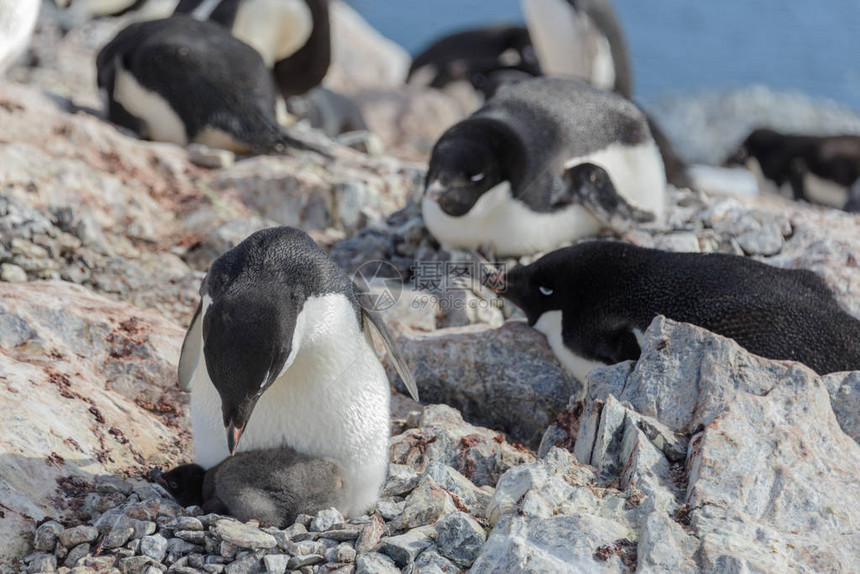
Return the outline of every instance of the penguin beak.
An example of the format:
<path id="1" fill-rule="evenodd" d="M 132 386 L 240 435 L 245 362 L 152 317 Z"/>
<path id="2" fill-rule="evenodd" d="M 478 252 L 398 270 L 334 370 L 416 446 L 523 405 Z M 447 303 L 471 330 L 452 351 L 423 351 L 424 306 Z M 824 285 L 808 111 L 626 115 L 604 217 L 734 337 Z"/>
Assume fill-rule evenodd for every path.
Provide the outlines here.
<path id="1" fill-rule="evenodd" d="M 239 441 L 244 429 L 242 426 L 235 426 L 232 419 L 226 429 L 228 448 L 231 456 L 234 456 Z"/>
<path id="2" fill-rule="evenodd" d="M 425 197 L 433 201 L 438 202 L 439 198 L 443 195 L 447 188 L 439 180 L 435 180 L 426 188 L 425 193 Z"/>

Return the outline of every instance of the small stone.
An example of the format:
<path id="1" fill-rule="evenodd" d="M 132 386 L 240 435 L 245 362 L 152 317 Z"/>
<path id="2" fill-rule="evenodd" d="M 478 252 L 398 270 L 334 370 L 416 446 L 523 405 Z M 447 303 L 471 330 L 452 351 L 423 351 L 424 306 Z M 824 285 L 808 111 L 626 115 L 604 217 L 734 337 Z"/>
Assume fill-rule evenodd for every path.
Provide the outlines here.
<path id="1" fill-rule="evenodd" d="M 359 536 L 363 528 L 359 526 L 348 525 L 347 527 L 341 529 L 331 530 L 327 530 L 325 533 L 325 537 L 335 540 L 339 542 L 356 540 Z"/>
<path id="2" fill-rule="evenodd" d="M 355 570 L 355 566 L 353 564 L 335 563 L 329 563 L 318 567 L 319 569 L 315 574 L 354 574 Z"/>
<path id="3" fill-rule="evenodd" d="M 36 550 L 50 552 L 54 550 L 60 533 L 64 530 L 63 526 L 56 522 L 52 521 L 48 521 L 40 526 L 35 532 L 33 545 Z"/>
<path id="4" fill-rule="evenodd" d="M 232 559 L 234 558 L 240 549 L 241 548 L 229 542 L 225 541 L 221 541 L 219 553 L 223 558 Z"/>
<path id="5" fill-rule="evenodd" d="M 354 562 L 357 553 L 351 545 L 345 543 L 341 543 L 333 549 L 334 551 L 334 562 L 346 563 L 350 563 Z"/>
<path id="6" fill-rule="evenodd" d="M 98 529 L 91 526 L 82 525 L 63 530 L 59 535 L 59 541 L 67 548 L 77 547 L 82 544 L 94 541 L 98 536 Z"/>
<path id="7" fill-rule="evenodd" d="M 400 569 L 397 568 L 393 560 L 387 556 L 374 552 L 359 555 L 356 561 L 356 565 L 355 574 L 400 574 Z"/>
<path id="8" fill-rule="evenodd" d="M 373 515 L 370 522 L 363 529 L 356 543 L 355 550 L 360 554 L 369 552 L 378 545 L 379 541 L 386 531 L 386 524 L 379 516 Z"/>
<path id="9" fill-rule="evenodd" d="M 116 476 L 108 475 L 100 475 L 95 478 L 96 491 L 104 494 L 117 493 L 123 494 L 126 497 L 132 493 L 133 487 L 128 481 Z"/>
<path id="10" fill-rule="evenodd" d="M 307 528 L 309 527 L 313 517 L 309 515 L 305 514 L 298 514 L 295 519 L 294 524 L 300 524 Z"/>
<path id="11" fill-rule="evenodd" d="M 115 528 L 109 531 L 102 541 L 102 547 L 106 549 L 118 548 L 126 544 L 134 532 L 133 527 L 125 527 L 121 528 Z"/>
<path id="12" fill-rule="evenodd" d="M 329 508 L 325 510 L 320 510 L 311 522 L 309 529 L 312 532 L 324 532 L 330 528 L 333 528 L 335 524 L 341 524 L 343 521 L 343 515 L 335 508 Z"/>
<path id="13" fill-rule="evenodd" d="M 149 521 L 144 521 L 132 519 L 131 524 L 134 530 L 132 535 L 132 539 L 138 539 L 155 533 L 156 529 L 156 523 Z"/>
<path id="14" fill-rule="evenodd" d="M 432 545 L 436 534 L 433 526 L 425 526 L 413 529 L 401 535 L 389 537 L 382 540 L 378 551 L 389 556 L 400 566 L 405 566 L 414 561 L 418 554 L 428 547 Z"/>
<path id="15" fill-rule="evenodd" d="M 178 516 L 170 521 L 165 527 L 177 531 L 203 531 L 204 529 L 202 522 L 197 518 L 189 516 Z"/>
<path id="16" fill-rule="evenodd" d="M 140 539 L 132 539 L 126 544 L 125 549 L 131 551 L 131 555 L 138 554 L 139 552 L 141 541 Z M 116 550 L 121 550 L 120 548 Z"/>
<path id="17" fill-rule="evenodd" d="M 283 554 L 273 554 L 264 556 L 263 560 L 266 571 L 269 574 L 283 574 L 286 570 L 290 556 Z"/>
<path id="18" fill-rule="evenodd" d="M 260 563 L 260 559 L 253 555 L 248 555 L 225 566 L 225 574 L 253 574 L 259 567 Z"/>
<path id="19" fill-rule="evenodd" d="M 83 543 L 76 546 L 70 550 L 64 561 L 64 565 L 70 568 L 76 566 L 78 561 L 91 553 L 90 543 Z"/>
<path id="20" fill-rule="evenodd" d="M 203 570 L 212 574 L 219 574 L 225 571 L 225 566 L 222 564 L 207 564 L 203 566 Z"/>
<path id="21" fill-rule="evenodd" d="M 418 486 L 407 498 L 405 507 L 401 515 L 389 525 L 393 531 L 400 531 L 409 530 L 423 525 L 434 524 L 443 517 L 457 510 L 451 495 L 431 478 L 425 475 Z"/>
<path id="22" fill-rule="evenodd" d="M 156 561 L 147 556 L 135 556 L 121 559 L 119 563 L 119 569 L 124 574 L 150 574 L 149 569 L 156 566 Z"/>
<path id="23" fill-rule="evenodd" d="M 205 540 L 205 532 L 201 531 L 183 530 L 174 533 L 174 536 L 187 542 L 200 545 L 204 544 Z"/>
<path id="24" fill-rule="evenodd" d="M 162 561 L 167 551 L 167 540 L 161 535 L 156 534 L 146 536 L 141 539 L 139 551 L 142 555 L 147 556 L 158 562 Z"/>
<path id="25" fill-rule="evenodd" d="M 117 557 L 112 555 L 100 555 L 102 556 L 87 557 L 82 560 L 81 563 L 84 567 L 91 568 L 97 571 L 107 571 L 114 568 L 117 562 Z"/>
<path id="26" fill-rule="evenodd" d="M 419 572 L 423 574 L 459 574 L 463 571 L 450 560 L 439 554 L 432 546 L 419 555 L 414 562 L 415 572 Z"/>
<path id="27" fill-rule="evenodd" d="M 215 533 L 225 541 L 241 548 L 262 549 L 268 549 L 273 548 L 278 544 L 273 536 L 262 531 L 257 527 L 231 520 L 219 520 L 216 524 L 215 529 Z"/>
<path id="28" fill-rule="evenodd" d="M 167 544 L 167 561 L 172 562 L 190 553 L 195 552 L 204 551 L 201 546 L 187 542 L 178 538 L 171 538 Z"/>
<path id="29" fill-rule="evenodd" d="M 173 574 L 199 574 L 199 570 L 195 568 L 187 566 L 181 566 L 177 567 L 171 567 L 170 572 Z"/>
<path id="30" fill-rule="evenodd" d="M 394 520 L 403 513 L 406 505 L 406 501 L 395 502 L 391 500 L 383 500 L 378 501 L 376 509 L 383 518 L 388 521 Z"/>
<path id="31" fill-rule="evenodd" d="M 295 523 L 282 531 L 286 537 L 290 540 L 294 540 L 296 536 L 300 535 L 307 534 L 308 531 L 304 524 L 299 523 Z"/>
<path id="32" fill-rule="evenodd" d="M 410 466 L 398 464 L 389 464 L 388 471 L 388 477 L 382 492 L 382 496 L 388 497 L 395 496 L 404 496 L 413 490 L 418 485 L 420 474 Z"/>
<path id="33" fill-rule="evenodd" d="M 289 559 L 287 567 L 291 569 L 298 569 L 307 566 L 311 566 L 325 562 L 326 560 L 324 556 L 319 554 L 312 554 L 304 556 L 295 556 Z"/>
<path id="34" fill-rule="evenodd" d="M 188 566 L 193 568 L 200 569 L 205 565 L 205 558 L 203 554 L 195 554 L 197 553 L 188 555 Z"/>
<path id="35" fill-rule="evenodd" d="M 448 558 L 461 567 L 468 568 L 473 564 L 486 540 L 487 535 L 483 528 L 471 517 L 467 514 L 462 512 L 454 512 L 435 524 L 437 548 L 440 554 Z"/>
<path id="36" fill-rule="evenodd" d="M 30 574 L 55 572 L 57 567 L 57 558 L 53 554 L 45 553 L 38 553 L 30 556 L 30 562 L 27 568 L 27 572 Z"/>
<path id="37" fill-rule="evenodd" d="M 212 169 L 220 169 L 232 166 L 235 161 L 235 153 L 227 150 L 211 148 L 201 144 L 191 144 L 187 147 L 188 157 L 190 162 L 200 167 Z"/>

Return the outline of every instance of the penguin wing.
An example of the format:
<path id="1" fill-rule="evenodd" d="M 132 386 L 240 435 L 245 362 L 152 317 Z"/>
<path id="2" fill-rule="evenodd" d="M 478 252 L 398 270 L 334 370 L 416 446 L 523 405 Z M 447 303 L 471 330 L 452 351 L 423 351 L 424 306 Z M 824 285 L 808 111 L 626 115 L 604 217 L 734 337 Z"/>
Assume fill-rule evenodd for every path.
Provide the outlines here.
<path id="1" fill-rule="evenodd" d="M 393 363 L 395 368 L 413 399 L 417 402 L 419 401 L 419 396 L 416 383 L 412 374 L 396 346 L 392 337 L 385 324 L 379 314 L 366 308 L 366 305 L 361 305 L 361 311 L 363 316 L 380 336 L 387 351 Z M 367 331 L 368 337 L 372 344 L 371 334 Z M 359 299 L 362 300 L 362 295 L 359 295 Z"/>
<path id="2" fill-rule="evenodd" d="M 580 204 L 594 215 L 598 220 L 611 229 L 619 233 L 627 232 L 638 224 L 654 221 L 656 215 L 632 204 L 618 193 L 608 173 L 599 166 L 588 162 L 569 167 L 563 175 L 564 187 L 553 198 L 553 207 L 559 207 L 573 203 Z"/>
<path id="3" fill-rule="evenodd" d="M 201 353 L 202 331 L 202 312 L 201 314 L 202 302 L 197 307 L 182 345 L 177 374 L 180 389 L 186 391 L 190 391 L 191 387 L 191 379 L 195 369 L 199 361 Z"/>

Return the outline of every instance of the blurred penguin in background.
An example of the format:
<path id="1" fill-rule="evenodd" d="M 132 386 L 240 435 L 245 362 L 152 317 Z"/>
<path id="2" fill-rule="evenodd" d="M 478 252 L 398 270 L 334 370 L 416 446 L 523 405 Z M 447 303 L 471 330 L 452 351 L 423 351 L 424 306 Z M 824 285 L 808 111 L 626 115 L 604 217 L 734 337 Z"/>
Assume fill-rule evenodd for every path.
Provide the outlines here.
<path id="1" fill-rule="evenodd" d="M 181 0 L 174 13 L 190 15 L 193 19 L 213 21 L 228 28 L 233 36 L 252 47 L 259 52 L 266 66 L 271 69 L 280 92 L 284 98 L 305 93 L 321 83 L 327 72 L 331 61 L 331 36 L 328 0 Z"/>
<path id="2" fill-rule="evenodd" d="M 503 81 L 526 79 L 540 75 L 541 71 L 529 35 L 528 29 L 522 26 L 506 25 L 494 25 L 487 27 L 459 31 L 439 38 L 414 57 L 406 80 L 408 84 L 443 89 L 450 84 L 466 81 L 486 98 L 491 97 Z"/>
<path id="3" fill-rule="evenodd" d="M 633 92 L 632 68 L 624 34 L 610 0 L 522 0 L 522 9 L 540 66 L 546 76 L 582 79 L 599 88 L 612 90 L 630 99 Z"/>
<path id="4" fill-rule="evenodd" d="M 40 0 L 0 0 L 0 75 L 10 67 L 20 58 L 27 48 L 36 23 L 40 7 Z"/>

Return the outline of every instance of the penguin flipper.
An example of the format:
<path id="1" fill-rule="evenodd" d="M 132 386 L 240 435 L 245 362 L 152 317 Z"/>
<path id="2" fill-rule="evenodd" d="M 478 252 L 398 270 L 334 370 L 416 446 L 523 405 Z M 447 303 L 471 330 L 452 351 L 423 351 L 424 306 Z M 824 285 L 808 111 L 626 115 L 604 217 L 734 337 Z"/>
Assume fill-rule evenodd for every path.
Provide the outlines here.
<path id="1" fill-rule="evenodd" d="M 410 395 L 417 402 L 419 402 L 419 396 L 416 383 L 412 374 L 396 346 L 388 329 L 379 314 L 362 306 L 362 315 L 380 336 L 397 372 L 400 376 Z M 367 336 L 370 337 L 369 331 Z"/>
<path id="2" fill-rule="evenodd" d="M 580 204 L 589 211 L 602 223 L 619 234 L 629 231 L 638 224 L 655 221 L 655 214 L 633 205 L 618 193 L 609 175 L 603 168 L 591 163 L 582 163 L 566 169 L 563 178 L 565 185 L 564 197 L 554 198 L 557 205 L 572 203 Z"/>
<path id="3" fill-rule="evenodd" d="M 183 391 L 190 391 L 191 387 L 191 381 L 194 371 L 197 366 L 201 355 L 202 329 L 202 312 L 201 314 L 202 302 L 197 307 L 183 342 L 177 371 L 179 386 Z"/>

